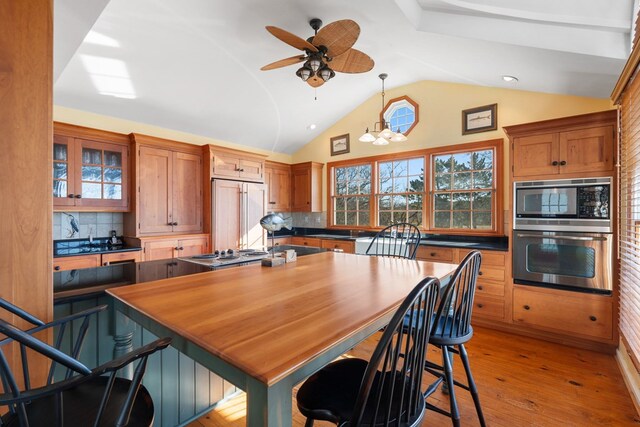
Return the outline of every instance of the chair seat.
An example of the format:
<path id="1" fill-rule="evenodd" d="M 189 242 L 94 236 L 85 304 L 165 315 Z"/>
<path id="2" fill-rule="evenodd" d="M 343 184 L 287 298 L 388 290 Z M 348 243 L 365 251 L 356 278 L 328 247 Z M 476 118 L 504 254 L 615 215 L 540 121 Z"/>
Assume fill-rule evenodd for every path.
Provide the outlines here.
<path id="1" fill-rule="evenodd" d="M 368 362 L 364 360 L 355 358 L 349 358 L 336 361 L 328 365 L 305 381 L 297 393 L 297 404 L 300 411 L 304 416 L 317 420 L 323 420 L 338 424 L 351 419 L 355 403 Z M 416 426 L 423 418 L 425 407 L 421 398 L 419 412 L 407 422 L 392 425 L 403 426 Z M 370 424 L 374 405 L 367 405 L 363 419 L 366 425 L 383 425 L 384 414 L 379 414 L 376 424 Z M 401 381 L 401 374 L 397 374 L 395 393 L 400 393 L 402 388 Z M 378 383 L 382 377 L 379 371 L 376 375 L 372 389 L 376 389 Z M 391 407 L 391 413 L 397 413 L 397 403 Z M 370 402 L 374 400 L 376 396 L 370 395 Z M 399 403 L 401 399 L 397 398 L 392 401 Z M 405 390 L 406 396 L 409 393 Z"/>
<path id="2" fill-rule="evenodd" d="M 63 418 L 65 426 L 91 426 L 94 420 L 104 392 L 108 377 L 97 377 L 78 386 L 63 392 L 63 401 L 64 413 Z M 30 427 L 50 427 L 55 425 L 55 396 L 50 396 L 33 401 L 26 406 Z M 152 399 L 145 387 L 141 385 L 136 396 L 127 426 L 149 426 L 153 423 L 154 415 L 154 407 Z M 101 418 L 100 426 L 115 426 L 122 404 L 126 398 L 130 383 L 128 379 L 117 378 L 114 383 L 109 402 Z M 8 427 L 18 427 L 20 424 L 17 416 L 7 413 L 2 418 L 2 423 Z"/>
<path id="3" fill-rule="evenodd" d="M 469 341 L 473 335 L 473 328 L 469 324 L 467 333 L 458 335 L 458 334 L 454 329 L 458 327 L 458 323 L 453 321 L 451 317 L 443 318 L 442 316 L 437 323 L 429 339 L 429 343 L 438 346 L 446 345 L 447 346 L 463 344 Z"/>

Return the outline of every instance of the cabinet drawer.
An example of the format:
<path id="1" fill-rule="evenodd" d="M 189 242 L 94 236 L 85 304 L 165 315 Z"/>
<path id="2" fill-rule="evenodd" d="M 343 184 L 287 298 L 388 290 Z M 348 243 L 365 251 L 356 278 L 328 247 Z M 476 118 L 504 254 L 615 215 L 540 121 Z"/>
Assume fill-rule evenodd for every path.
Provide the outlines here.
<path id="1" fill-rule="evenodd" d="M 291 238 L 291 244 L 294 245 L 301 245 L 308 246 L 321 247 L 321 239 L 317 238 L 310 238 L 298 236 L 294 236 L 292 237 Z"/>
<path id="2" fill-rule="evenodd" d="M 476 291 L 476 295 L 487 295 L 503 297 L 505 292 L 504 282 L 501 283 L 483 280 L 482 278 L 477 281 Z"/>
<path id="3" fill-rule="evenodd" d="M 53 258 L 53 271 L 63 271 L 68 270 L 88 268 L 92 268 L 100 266 L 100 254 L 93 254 L 89 255 L 84 255 L 67 257 Z"/>
<path id="4" fill-rule="evenodd" d="M 606 339 L 611 339 L 613 332 L 613 303 L 611 297 L 578 294 L 564 291 L 559 291 L 547 289 L 531 290 L 515 287 L 513 295 L 514 304 L 513 309 L 513 318 L 516 323 L 523 324 L 564 333 L 578 334 L 591 337 Z"/>
<path id="5" fill-rule="evenodd" d="M 481 266 L 498 266 L 504 268 L 506 264 L 506 260 L 507 252 L 481 250 L 482 258 Z M 458 255 L 457 261 L 460 262 L 471 251 L 467 250 L 459 250 Z"/>
<path id="6" fill-rule="evenodd" d="M 419 246 L 416 257 L 417 259 L 430 261 L 453 262 L 454 258 L 454 249 L 429 246 Z"/>
<path id="7" fill-rule="evenodd" d="M 321 242 L 321 247 L 332 250 L 337 249 L 344 251 L 346 253 L 355 253 L 355 243 L 352 241 L 347 241 L 327 239 L 323 239 Z"/>
<path id="8" fill-rule="evenodd" d="M 274 241 L 274 246 L 276 246 L 292 244 L 292 238 L 288 236 L 286 237 L 276 237 Z M 271 239 L 269 239 L 268 242 L 271 243 Z"/>
<path id="9" fill-rule="evenodd" d="M 485 296 L 479 293 L 476 293 L 474 301 L 473 317 L 477 317 L 499 319 L 504 319 L 504 301 L 498 299 Z"/>
<path id="10" fill-rule="evenodd" d="M 117 263 L 130 261 L 135 262 L 141 262 L 141 251 L 130 251 L 128 252 L 119 252 L 106 254 L 102 254 L 102 265 L 108 265 L 112 263 Z"/>
<path id="11" fill-rule="evenodd" d="M 499 268 L 486 266 L 482 263 L 479 272 L 478 281 L 486 282 L 487 281 L 492 281 L 505 282 L 505 272 L 504 268 Z"/>

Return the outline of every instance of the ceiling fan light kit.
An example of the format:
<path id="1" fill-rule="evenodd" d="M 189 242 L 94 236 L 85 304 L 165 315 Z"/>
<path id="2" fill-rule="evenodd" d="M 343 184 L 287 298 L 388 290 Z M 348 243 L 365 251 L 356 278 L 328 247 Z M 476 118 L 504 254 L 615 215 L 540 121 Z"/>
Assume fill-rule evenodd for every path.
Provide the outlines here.
<path id="1" fill-rule="evenodd" d="M 371 132 L 368 127 L 364 134 L 359 139 L 360 142 L 371 143 L 374 145 L 387 145 L 391 142 L 403 142 L 407 141 L 407 137 L 398 128 L 396 133 L 390 129 L 384 119 L 379 122 L 375 122 L 373 130 Z M 382 85 L 382 90 L 381 94 L 382 98 L 382 111 L 385 107 L 384 97 L 385 99 L 384 81 L 389 75 L 384 73 L 377 76 L 381 79 Z M 377 137 L 373 135 L 375 133 L 379 135 Z"/>
<path id="2" fill-rule="evenodd" d="M 302 50 L 305 54 L 277 61 L 262 67 L 263 71 L 274 69 L 303 62 L 303 66 L 296 71 L 296 75 L 303 81 L 316 88 L 333 78 L 336 72 L 351 73 L 361 73 L 369 71 L 373 68 L 374 62 L 369 56 L 357 50 L 352 48 L 360 33 L 360 29 L 357 23 L 347 19 L 334 22 L 323 27 L 320 19 L 315 18 L 308 22 L 315 32 L 314 36 L 310 37 L 306 40 L 279 28 L 271 26 L 265 28 L 277 38 L 293 47 Z"/>

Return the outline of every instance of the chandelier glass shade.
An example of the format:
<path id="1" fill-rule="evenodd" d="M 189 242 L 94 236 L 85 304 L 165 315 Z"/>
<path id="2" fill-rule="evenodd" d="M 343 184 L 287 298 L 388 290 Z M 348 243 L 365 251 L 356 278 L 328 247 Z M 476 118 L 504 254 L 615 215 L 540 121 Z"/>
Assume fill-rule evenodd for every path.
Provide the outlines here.
<path id="1" fill-rule="evenodd" d="M 303 66 L 296 71 L 296 75 L 306 82 L 310 77 L 316 76 L 326 82 L 335 76 L 335 72 L 328 66 L 325 60 L 323 51 L 320 51 L 304 63 Z"/>
<path id="2" fill-rule="evenodd" d="M 368 127 L 364 134 L 359 139 L 360 142 L 371 143 L 374 145 L 387 145 L 391 142 L 402 142 L 407 141 L 407 137 L 401 132 L 399 128 L 394 133 L 390 128 L 383 118 L 381 122 L 375 122 L 373 130 L 371 132 Z M 384 110 L 385 104 L 384 100 L 385 96 L 384 87 L 384 80 L 389 76 L 384 73 L 379 75 L 382 82 L 382 90 L 381 94 L 382 98 L 382 110 Z M 377 133 L 377 136 L 373 135 Z"/>

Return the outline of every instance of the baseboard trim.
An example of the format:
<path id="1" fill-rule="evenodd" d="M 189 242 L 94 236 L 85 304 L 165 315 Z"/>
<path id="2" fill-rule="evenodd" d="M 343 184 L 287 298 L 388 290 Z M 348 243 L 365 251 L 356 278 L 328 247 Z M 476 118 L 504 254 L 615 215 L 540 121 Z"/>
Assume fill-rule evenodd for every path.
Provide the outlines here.
<path id="1" fill-rule="evenodd" d="M 615 357 L 620 369 L 625 383 L 630 394 L 637 413 L 640 415 L 640 374 L 633 363 L 622 340 L 621 340 Z"/>

